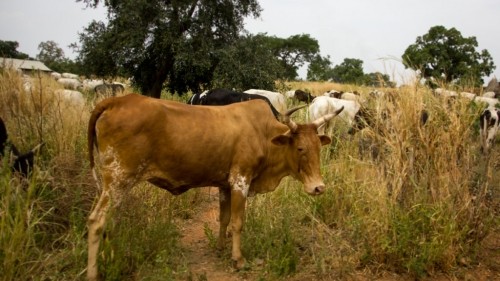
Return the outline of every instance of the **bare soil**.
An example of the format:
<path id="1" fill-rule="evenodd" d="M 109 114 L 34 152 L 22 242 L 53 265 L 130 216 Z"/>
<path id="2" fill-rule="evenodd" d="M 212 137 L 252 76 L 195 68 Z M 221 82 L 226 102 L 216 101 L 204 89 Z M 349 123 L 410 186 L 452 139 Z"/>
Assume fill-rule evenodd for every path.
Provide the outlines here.
<path id="1" fill-rule="evenodd" d="M 246 281 L 271 280 L 252 270 L 241 272 L 237 271 L 232 268 L 228 257 L 221 257 L 219 252 L 210 246 L 210 242 L 205 233 L 205 227 L 208 227 L 217 237 L 219 224 L 218 190 L 214 188 L 206 188 L 202 194 L 206 198 L 197 209 L 197 214 L 191 219 L 181 221 L 181 228 L 183 235 L 181 239 L 183 254 L 187 262 L 189 274 L 186 280 L 193 281 Z M 477 261 L 463 261 L 463 266 L 455 271 L 447 273 L 437 273 L 421 280 L 425 281 L 449 281 L 454 280 L 477 281 L 500 281 L 500 235 L 498 231 L 491 234 L 485 239 Z M 408 275 L 403 275 L 387 271 L 378 271 L 374 269 L 362 269 L 339 279 L 341 280 L 364 281 L 409 281 L 415 279 Z M 315 275 L 300 272 L 285 279 L 294 281 L 305 280 L 318 280 Z M 321 280 L 339 280 L 338 278 L 321 278 Z"/>

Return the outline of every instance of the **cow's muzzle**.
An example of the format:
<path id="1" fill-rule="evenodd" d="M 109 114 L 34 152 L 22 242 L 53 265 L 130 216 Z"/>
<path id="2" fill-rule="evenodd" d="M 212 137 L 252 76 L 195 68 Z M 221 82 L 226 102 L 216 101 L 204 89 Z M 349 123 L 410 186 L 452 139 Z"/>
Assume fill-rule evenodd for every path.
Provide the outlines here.
<path id="1" fill-rule="evenodd" d="M 319 185 L 318 185 L 311 189 L 308 189 L 307 191 L 309 195 L 322 195 L 320 194 L 324 193 L 325 189 L 325 185 L 323 184 Z"/>

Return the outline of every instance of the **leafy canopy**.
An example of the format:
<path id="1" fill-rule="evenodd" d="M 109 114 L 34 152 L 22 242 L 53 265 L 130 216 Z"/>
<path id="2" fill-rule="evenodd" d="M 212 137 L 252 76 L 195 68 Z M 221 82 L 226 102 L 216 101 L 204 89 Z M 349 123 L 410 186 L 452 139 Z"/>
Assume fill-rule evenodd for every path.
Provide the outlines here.
<path id="1" fill-rule="evenodd" d="M 19 48 L 19 43 L 16 41 L 6 41 L 0 40 L 0 57 L 12 58 L 19 59 L 29 59 L 29 55 L 21 52 L 17 51 L 18 46 Z"/>
<path id="2" fill-rule="evenodd" d="M 209 84 L 213 76 L 214 67 L 219 64 L 221 51 L 239 39 L 239 34 L 243 29 L 243 21 L 246 16 L 259 16 L 261 8 L 256 0 L 201 1 L 195 0 L 174 1 L 156 0 L 127 0 L 117 1 L 81 0 L 93 8 L 101 2 L 108 10 L 108 23 L 92 22 L 80 35 L 81 45 L 79 59 L 89 71 L 100 76 L 122 74 L 133 76 L 133 81 L 144 94 L 159 97 L 164 85 L 172 92 L 183 93 L 188 90 L 198 91 L 202 85 Z"/>
<path id="3" fill-rule="evenodd" d="M 268 42 L 266 37 L 260 36 L 247 35 L 239 38 L 235 43 L 221 51 L 220 58 L 220 62 L 214 70 L 213 86 L 221 88 L 233 88 L 239 91 L 244 91 L 248 89 L 275 89 L 277 85 L 275 84 L 278 79 L 284 76 L 285 69 L 283 67 L 281 62 L 269 48 L 265 48 Z"/>
<path id="4" fill-rule="evenodd" d="M 330 80 L 333 76 L 333 70 L 331 64 L 330 56 L 323 57 L 318 54 L 313 57 L 308 67 L 307 76 L 307 81 L 326 81 Z"/>
<path id="5" fill-rule="evenodd" d="M 261 37 L 260 39 L 264 40 L 268 48 L 273 52 L 274 56 L 278 58 L 284 70 L 283 77 L 285 79 L 292 80 L 296 79 L 298 75 L 297 70 L 307 62 L 311 62 L 319 52 L 319 42 L 308 34 L 294 35 L 287 38 L 279 38 L 275 36 L 268 36 L 265 34 L 258 34 L 257 37 Z"/>
<path id="6" fill-rule="evenodd" d="M 340 83 L 353 84 L 363 84 L 364 73 L 362 65 L 363 65 L 363 61 L 359 59 L 349 58 L 345 58 L 343 62 L 339 65 L 335 66 L 332 71 L 332 77 L 333 81 Z"/>
<path id="7" fill-rule="evenodd" d="M 470 37 L 464 38 L 459 31 L 454 28 L 447 29 L 442 26 L 435 26 L 430 28 L 427 34 L 417 37 L 416 42 L 408 47 L 403 54 L 403 63 L 405 67 L 420 71 L 423 78 L 427 79 L 431 78 L 448 83 L 452 82 L 463 83 L 473 83 L 480 86 L 483 82 L 481 77 L 490 75 L 495 68 L 492 58 L 487 50 L 475 51 L 478 44 L 475 37 Z"/>

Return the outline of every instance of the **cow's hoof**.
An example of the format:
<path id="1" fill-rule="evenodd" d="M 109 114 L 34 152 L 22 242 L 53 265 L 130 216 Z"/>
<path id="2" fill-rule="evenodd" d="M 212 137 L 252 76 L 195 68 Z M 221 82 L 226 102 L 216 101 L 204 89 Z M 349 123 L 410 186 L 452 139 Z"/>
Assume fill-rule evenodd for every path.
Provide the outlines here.
<path id="1" fill-rule="evenodd" d="M 240 258 L 238 259 L 234 259 L 232 260 L 233 264 L 233 266 L 236 270 L 240 270 L 245 269 L 248 265 L 245 259 L 244 258 Z"/>

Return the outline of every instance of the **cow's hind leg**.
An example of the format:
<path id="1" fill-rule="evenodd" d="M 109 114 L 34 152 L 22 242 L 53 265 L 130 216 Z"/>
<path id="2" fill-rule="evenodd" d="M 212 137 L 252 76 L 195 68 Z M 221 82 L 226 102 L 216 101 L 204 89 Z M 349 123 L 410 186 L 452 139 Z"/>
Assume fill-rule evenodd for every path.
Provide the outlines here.
<path id="1" fill-rule="evenodd" d="M 88 228 L 88 253 L 87 276 L 88 280 L 97 280 L 98 275 L 97 264 L 97 260 L 100 240 L 101 234 L 104 228 L 105 223 L 107 214 L 109 210 L 110 204 L 110 195 L 109 191 L 106 186 L 100 197 L 98 202 L 95 206 L 90 215 L 87 222 Z"/>
<path id="2" fill-rule="evenodd" d="M 219 203 L 220 209 L 219 218 L 220 224 L 218 241 L 217 248 L 221 251 L 224 247 L 227 235 L 227 227 L 229 224 L 231 217 L 231 189 L 219 187 Z"/>
<path id="3" fill-rule="evenodd" d="M 98 270 L 97 263 L 100 240 L 106 223 L 106 219 L 111 207 L 114 208 L 118 207 L 121 200 L 121 196 L 132 187 L 134 182 L 131 178 L 122 173 L 118 175 L 115 168 L 112 172 L 104 168 L 102 172 L 103 182 L 103 190 L 97 203 L 91 213 L 87 221 L 88 231 L 88 253 L 87 276 L 88 280 L 98 280 Z"/>

